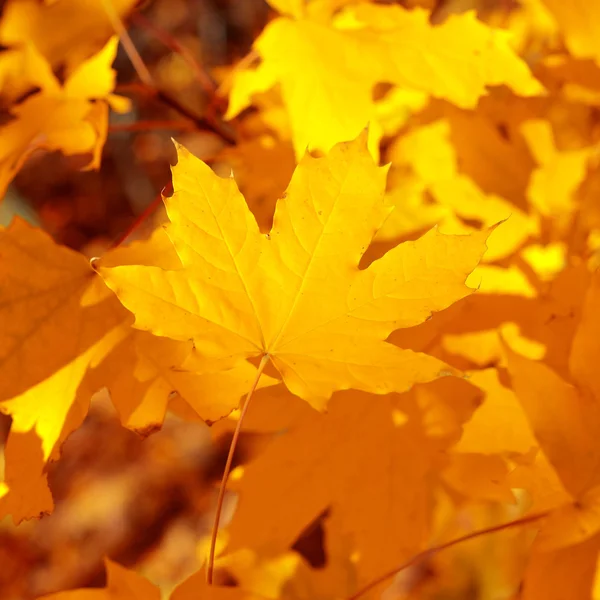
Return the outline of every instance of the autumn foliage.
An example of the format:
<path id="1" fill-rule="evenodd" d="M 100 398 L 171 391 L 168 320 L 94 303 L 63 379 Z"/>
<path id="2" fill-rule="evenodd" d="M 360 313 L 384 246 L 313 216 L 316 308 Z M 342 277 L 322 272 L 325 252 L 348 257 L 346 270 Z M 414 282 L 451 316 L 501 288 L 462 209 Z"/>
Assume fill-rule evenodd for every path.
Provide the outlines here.
<path id="1" fill-rule="evenodd" d="M 128 130 L 127 153 L 139 150 L 136 134 L 156 127 L 155 144 L 170 144 L 171 180 L 156 186 L 157 200 L 120 223 L 118 235 L 77 251 L 32 222 L 5 210 L 0 235 L 0 410 L 10 423 L 0 463 L 0 546 L 38 524 L 88 522 L 107 491 L 84 474 L 106 454 L 117 464 L 137 449 L 133 479 L 161 515 L 199 505 L 208 522 L 194 533 L 185 568 L 167 575 L 151 561 L 143 567 L 117 544 L 107 544 L 103 564 L 78 564 L 77 553 L 57 559 L 89 574 L 30 589 L 6 583 L 6 598 L 34 598 L 40 588 L 53 600 L 200 599 L 341 600 L 367 599 L 600 600 L 600 274 L 600 5 L 588 0 L 450 1 L 268 0 L 263 27 L 244 56 L 212 69 L 157 18 L 168 13 L 128 0 L 7 0 L 0 19 L 0 99 L 5 115 L 0 126 L 0 189 L 8 200 L 46 155 L 76 170 L 105 172 L 111 134 Z M 174 82 L 186 77 L 203 92 L 203 106 L 190 108 L 136 49 L 136 26 L 162 41 L 179 64 Z M 213 449 L 226 440 L 218 475 L 201 480 L 166 423 L 193 424 Z M 99 443 L 89 443 L 90 405 L 109 397 L 120 424 Z M 142 96 L 169 109 L 170 121 L 137 118 Z M 81 509 L 66 502 L 59 473 L 72 473 L 76 493 L 88 493 Z M 86 446 L 87 457 L 69 472 L 73 439 Z M 176 503 L 164 500 L 150 473 L 177 491 Z M 117 86 L 118 58 L 132 70 L 127 85 Z M 119 447 L 127 429 L 141 438 Z M 155 543 L 167 545 L 159 517 Z M 0 576 L 0 586 L 11 579 L 10 566 Z M 141 509 L 138 528 L 149 528 Z"/>

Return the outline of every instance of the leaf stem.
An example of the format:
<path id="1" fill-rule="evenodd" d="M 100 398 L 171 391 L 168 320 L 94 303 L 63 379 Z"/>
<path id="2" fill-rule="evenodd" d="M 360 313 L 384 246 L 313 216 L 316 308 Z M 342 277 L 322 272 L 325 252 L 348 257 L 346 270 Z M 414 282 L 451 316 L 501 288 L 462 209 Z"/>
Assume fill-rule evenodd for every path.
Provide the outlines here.
<path id="1" fill-rule="evenodd" d="M 210 549 L 207 564 L 207 584 L 212 585 L 213 581 L 214 561 L 217 537 L 222 509 L 225 495 L 226 487 L 232 464 L 243 421 L 261 376 L 269 360 L 269 354 L 264 354 L 258 367 L 255 379 L 252 386 L 247 395 L 236 426 L 232 439 L 227 458 L 225 467 L 220 486 L 211 538 Z"/>
<path id="2" fill-rule="evenodd" d="M 356 600 L 370 591 L 378 585 L 391 578 L 407 568 L 436 553 L 454 546 L 466 541 L 492 533 L 536 522 L 548 516 L 549 511 L 528 516 L 502 524 L 473 532 L 436 546 L 434 546 L 415 555 L 399 566 L 380 576 L 368 584 L 351 596 L 346 600 Z"/>
<path id="3" fill-rule="evenodd" d="M 196 125 L 190 121 L 176 120 L 172 121 L 166 120 L 161 121 L 139 121 L 128 123 L 117 123 L 109 125 L 109 133 L 128 132 L 142 132 L 158 130 L 165 130 L 180 131 L 193 130 L 197 129 Z"/>
<path id="4" fill-rule="evenodd" d="M 102 0 L 103 7 L 107 16 L 110 21 L 113 28 L 119 37 L 122 45 L 133 66 L 141 81 L 148 86 L 154 86 L 153 79 L 148 69 L 136 48 L 111 0 Z"/>

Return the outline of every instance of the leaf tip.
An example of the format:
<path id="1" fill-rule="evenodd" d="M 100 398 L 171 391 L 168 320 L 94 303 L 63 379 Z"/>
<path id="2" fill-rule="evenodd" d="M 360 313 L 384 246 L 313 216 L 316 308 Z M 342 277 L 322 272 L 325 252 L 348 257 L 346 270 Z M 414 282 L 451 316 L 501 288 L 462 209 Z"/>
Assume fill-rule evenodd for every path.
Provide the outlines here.
<path id="1" fill-rule="evenodd" d="M 176 151 L 177 157 L 177 162 L 179 162 L 180 161 L 182 157 L 186 157 L 190 155 L 191 154 L 189 150 L 182 144 L 172 137 L 171 140 L 173 143 Z"/>

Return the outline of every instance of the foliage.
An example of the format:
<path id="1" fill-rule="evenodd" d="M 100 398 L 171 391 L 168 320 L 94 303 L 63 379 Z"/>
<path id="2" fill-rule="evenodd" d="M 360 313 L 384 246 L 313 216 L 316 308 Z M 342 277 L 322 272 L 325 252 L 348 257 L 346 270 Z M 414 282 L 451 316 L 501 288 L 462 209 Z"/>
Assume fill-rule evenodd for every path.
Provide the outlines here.
<path id="1" fill-rule="evenodd" d="M 356 0 L 270 0 L 270 20 L 244 59 L 214 71 L 218 88 L 190 51 L 157 28 L 209 96 L 204 114 L 197 115 L 161 86 L 137 53 L 127 29 L 143 9 L 129 0 L 8 0 L 0 21 L 0 98 L 8 116 L 0 126 L 0 187 L 5 193 L 20 170 L 42 152 L 78 157 L 81 169 L 99 171 L 112 120 L 135 109 L 132 101 L 116 91 L 115 59 L 119 38 L 146 93 L 181 115 L 171 190 L 162 192 L 167 217 L 144 236 L 145 211 L 115 243 L 92 260 L 19 217 L 0 230 L 0 412 L 10 417 L 0 494 L 0 516 L 19 522 L 52 514 L 55 504 L 48 474 L 86 418 L 92 398 L 107 389 L 122 426 L 150 440 L 169 418 L 210 424 L 212 437 L 232 436 L 210 541 L 197 539 L 196 574 L 182 573 L 161 590 L 152 571 L 146 577 L 107 558 L 105 588 L 59 590 L 47 597 L 56 600 L 151 598 L 256 598 L 300 600 L 369 597 L 424 599 L 461 597 L 535 600 L 600 599 L 597 563 L 600 547 L 600 385 L 596 368 L 600 351 L 600 204 L 599 200 L 600 10 L 587 1 L 405 2 L 391 4 Z M 206 131 L 221 141 L 200 160 L 188 148 Z M 255 435 L 251 453 L 241 458 L 234 453 L 241 432 Z M 220 513 L 235 493 L 238 502 L 227 523 L 219 528 Z"/>

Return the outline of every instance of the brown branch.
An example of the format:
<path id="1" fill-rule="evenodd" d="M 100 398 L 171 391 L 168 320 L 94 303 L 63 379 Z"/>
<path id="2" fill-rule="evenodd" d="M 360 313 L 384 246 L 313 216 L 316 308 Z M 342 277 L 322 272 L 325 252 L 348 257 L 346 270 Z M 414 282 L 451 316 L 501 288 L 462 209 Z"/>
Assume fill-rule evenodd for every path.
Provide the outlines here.
<path id="1" fill-rule="evenodd" d="M 399 566 L 375 579 L 346 600 L 356 600 L 380 584 L 393 577 L 402 571 L 436 553 L 454 546 L 466 541 L 492 533 L 536 522 L 548 516 L 549 511 L 533 515 L 470 533 L 450 541 L 430 548 L 417 554 Z"/>
<path id="2" fill-rule="evenodd" d="M 114 30 L 119 37 L 122 45 L 141 81 L 148 86 L 154 85 L 152 76 L 137 50 L 122 21 L 118 13 L 115 9 L 111 0 L 102 0 L 104 10 Z"/>
<path id="3" fill-rule="evenodd" d="M 168 106 L 190 122 L 190 129 L 207 130 L 212 132 L 222 139 L 224 143 L 231 146 L 237 144 L 237 138 L 233 129 L 216 119 L 212 119 L 198 115 L 184 105 L 171 95 L 153 86 L 148 86 L 141 83 L 134 83 L 125 85 L 117 86 L 115 92 L 126 94 L 142 94 L 150 98 L 153 98 Z"/>
<path id="4" fill-rule="evenodd" d="M 125 50 L 129 57 L 141 81 L 139 85 L 129 86 L 129 90 L 141 91 L 165 104 L 190 121 L 198 130 L 208 130 L 216 134 L 228 145 L 235 145 L 236 137 L 232 129 L 226 126 L 215 113 L 212 100 L 215 96 L 215 87 L 211 80 L 210 89 L 210 99 L 209 108 L 205 116 L 199 116 L 185 106 L 176 98 L 158 88 L 143 60 L 134 45 L 122 21 L 112 5 L 112 0 L 102 0 L 105 10 L 115 30 L 118 34 Z M 196 75 L 204 72 L 189 53 L 186 54 L 194 64 L 193 68 Z M 124 85 L 118 88 L 123 92 Z M 204 78 L 209 77 L 203 73 Z M 146 22 L 148 21 L 141 17 Z"/>
<path id="5" fill-rule="evenodd" d="M 214 95 L 216 91 L 216 84 L 210 76 L 187 48 L 183 45 L 170 33 L 159 26 L 153 23 L 139 12 L 132 15 L 132 22 L 149 32 L 171 50 L 182 57 L 188 64 L 207 95 L 210 97 Z"/>
<path id="6" fill-rule="evenodd" d="M 220 137 L 223 141 L 229 145 L 235 145 L 237 140 L 235 135 L 231 129 L 219 121 L 208 116 L 199 116 L 179 102 L 176 98 L 159 89 L 154 89 L 151 94 L 160 101 L 194 123 L 199 129 L 203 129 L 211 131 Z"/>
<path id="7" fill-rule="evenodd" d="M 136 24 L 152 34 L 167 47 L 180 56 L 186 61 L 209 100 L 204 117 L 199 117 L 190 111 L 175 98 L 159 90 L 156 91 L 156 96 L 163 102 L 204 129 L 209 129 L 218 135 L 228 144 L 232 145 L 236 143 L 236 138 L 233 130 L 225 125 L 220 119 L 217 108 L 220 104 L 217 95 L 217 86 L 213 79 L 187 48 L 176 39 L 172 34 L 153 23 L 140 13 L 134 13 L 131 20 Z"/>
<path id="8" fill-rule="evenodd" d="M 148 89 L 146 85 L 140 82 L 131 82 L 129 83 L 119 83 L 114 87 L 114 92 L 118 94 L 129 95 L 141 94 L 148 95 Z"/>
<path id="9" fill-rule="evenodd" d="M 195 124 L 190 121 L 185 121 L 180 120 L 176 121 L 140 121 L 128 123 L 121 123 L 111 124 L 109 127 L 109 133 L 124 132 L 139 132 L 157 130 L 166 130 L 183 131 L 196 129 Z"/>

